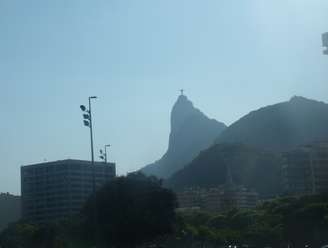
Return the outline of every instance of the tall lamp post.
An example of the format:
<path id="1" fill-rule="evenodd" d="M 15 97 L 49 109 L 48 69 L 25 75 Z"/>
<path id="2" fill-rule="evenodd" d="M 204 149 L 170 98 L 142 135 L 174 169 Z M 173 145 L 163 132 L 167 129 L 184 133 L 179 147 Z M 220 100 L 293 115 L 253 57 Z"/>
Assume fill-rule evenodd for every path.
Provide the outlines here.
<path id="1" fill-rule="evenodd" d="M 108 145 L 105 145 L 104 148 L 104 152 L 101 148 L 100 151 L 100 157 L 99 155 L 100 159 L 102 159 L 106 164 L 107 162 L 107 157 L 108 159 L 107 152 L 107 147 L 110 147 L 109 143 Z"/>
<path id="2" fill-rule="evenodd" d="M 91 162 L 93 170 L 92 188 L 94 194 L 95 192 L 95 187 L 96 189 L 95 182 L 95 174 L 94 161 L 94 157 L 93 138 L 93 129 L 92 120 L 91 101 L 92 99 L 96 99 L 98 97 L 94 96 L 90 96 L 88 99 L 89 103 L 89 109 L 87 109 L 84 105 L 80 105 L 80 109 L 82 110 L 83 114 L 83 122 L 85 126 L 89 127 L 90 131 L 90 136 L 91 154 Z"/>
<path id="3" fill-rule="evenodd" d="M 324 48 L 323 53 L 323 54 L 328 55 L 328 32 L 324 33 L 322 35 L 322 44 Z"/>

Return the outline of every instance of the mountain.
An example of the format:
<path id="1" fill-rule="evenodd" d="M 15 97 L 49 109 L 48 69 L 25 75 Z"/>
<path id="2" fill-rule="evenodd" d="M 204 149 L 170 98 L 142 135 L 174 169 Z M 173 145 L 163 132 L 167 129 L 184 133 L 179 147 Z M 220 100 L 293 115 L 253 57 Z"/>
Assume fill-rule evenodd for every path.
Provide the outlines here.
<path id="1" fill-rule="evenodd" d="M 317 101 L 295 96 L 288 101 L 265 107 L 250 113 L 246 115 L 223 131 L 216 140 L 215 143 L 244 143 L 259 148 L 279 152 L 290 150 L 297 146 L 317 141 L 328 141 L 328 104 Z"/>
<path id="2" fill-rule="evenodd" d="M 209 147 L 213 143 L 215 138 L 226 128 L 226 125 L 213 119 L 210 119 L 199 110 L 193 106 L 193 104 L 185 95 L 181 94 L 174 105 L 171 114 L 171 132 L 170 132 L 168 149 L 161 159 L 153 163 L 148 165 L 141 169 L 142 172 L 148 175 L 154 175 L 161 178 L 166 178 L 168 177 L 180 169 L 198 155 L 200 151 Z"/>
<path id="3" fill-rule="evenodd" d="M 21 216 L 21 198 L 18 196 L 11 195 L 8 193 L 0 193 L 0 232 L 10 223 L 17 221 L 18 221 Z"/>
<path id="4" fill-rule="evenodd" d="M 229 168 L 232 182 L 237 185 L 243 185 L 249 188 L 254 189 L 259 193 L 262 198 L 271 197 L 280 194 L 282 190 L 280 169 L 282 161 L 279 155 L 242 144 L 217 144 L 204 151 L 188 165 L 181 170 L 177 172 L 164 182 L 169 187 L 177 191 L 190 187 L 196 187 L 209 188 L 221 185 L 227 183 L 227 168 Z"/>

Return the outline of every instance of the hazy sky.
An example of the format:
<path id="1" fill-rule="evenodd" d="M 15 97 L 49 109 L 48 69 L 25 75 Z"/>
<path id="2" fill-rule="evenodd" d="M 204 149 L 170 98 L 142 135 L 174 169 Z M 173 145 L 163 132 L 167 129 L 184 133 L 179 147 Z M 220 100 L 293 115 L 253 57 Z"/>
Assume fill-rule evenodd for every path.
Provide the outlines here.
<path id="1" fill-rule="evenodd" d="M 0 0 L 0 101 L 1 111 L 0 132 L 0 192 L 20 193 L 20 165 L 69 158 L 90 159 L 88 128 L 83 127 L 79 104 L 86 104 L 88 95 L 96 95 L 100 98 L 93 103 L 96 151 L 105 144 L 111 144 L 110 159 L 116 161 L 119 174 L 134 170 L 159 158 L 167 149 L 170 111 L 178 95 L 179 88 L 184 88 L 188 97 L 207 115 L 220 121 L 230 124 L 249 112 L 262 106 L 287 100 L 295 94 L 328 102 L 328 56 L 322 56 L 321 33 L 328 30 L 328 0 L 105 0 L 101 1 L 93 0 Z"/>

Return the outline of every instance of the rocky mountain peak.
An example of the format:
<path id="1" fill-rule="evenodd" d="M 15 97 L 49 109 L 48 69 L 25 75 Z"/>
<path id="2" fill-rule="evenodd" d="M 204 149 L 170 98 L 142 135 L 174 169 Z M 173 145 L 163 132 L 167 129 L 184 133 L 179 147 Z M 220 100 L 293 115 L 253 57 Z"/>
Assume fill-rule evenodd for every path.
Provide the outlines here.
<path id="1" fill-rule="evenodd" d="M 183 126 L 186 121 L 194 116 L 198 115 L 202 115 L 205 117 L 198 109 L 194 107 L 193 103 L 188 99 L 186 95 L 181 94 L 178 98 L 173 107 L 171 113 L 171 134 L 174 134 L 178 132 Z"/>
<path id="2" fill-rule="evenodd" d="M 154 175 L 159 177 L 166 178 L 181 168 L 199 154 L 200 151 L 206 149 L 212 144 L 214 140 L 226 127 L 224 124 L 213 119 L 210 119 L 198 109 L 194 107 L 193 103 L 182 93 L 173 106 L 171 113 L 171 132 L 170 132 L 168 149 L 161 159 L 152 164 L 145 166 L 142 170 L 144 173 Z"/>

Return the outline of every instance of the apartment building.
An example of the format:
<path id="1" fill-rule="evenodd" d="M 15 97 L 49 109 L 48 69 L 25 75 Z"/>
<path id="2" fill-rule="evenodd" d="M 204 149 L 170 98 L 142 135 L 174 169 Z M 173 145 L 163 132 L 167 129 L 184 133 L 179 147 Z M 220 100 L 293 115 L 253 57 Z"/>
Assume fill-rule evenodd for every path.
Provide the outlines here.
<path id="1" fill-rule="evenodd" d="M 84 204 L 93 191 L 93 177 L 95 181 L 96 190 L 97 189 L 115 177 L 116 173 L 115 164 L 111 163 L 95 162 L 93 167 L 90 161 L 76 160 L 69 159 L 64 160 L 21 166 L 21 183 L 22 205 L 22 214 L 23 218 L 29 221 L 40 223 L 61 219 L 79 213 Z"/>

